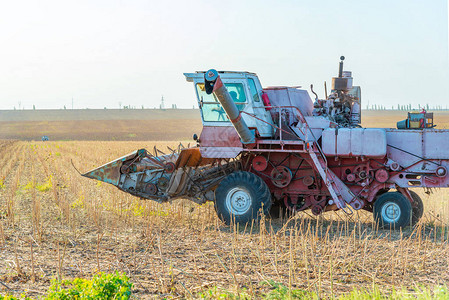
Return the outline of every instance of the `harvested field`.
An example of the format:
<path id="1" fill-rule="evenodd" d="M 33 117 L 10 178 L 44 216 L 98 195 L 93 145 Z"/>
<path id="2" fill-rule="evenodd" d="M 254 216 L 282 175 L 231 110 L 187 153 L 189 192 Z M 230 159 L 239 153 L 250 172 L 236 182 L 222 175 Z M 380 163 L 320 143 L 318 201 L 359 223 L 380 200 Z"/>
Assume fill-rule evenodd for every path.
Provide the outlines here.
<path id="1" fill-rule="evenodd" d="M 119 191 L 115 187 L 81 177 L 71 164 L 84 171 L 139 148 L 153 148 L 155 142 L 71 141 L 31 142 L 0 141 L 0 148 L 0 206 L 0 292 L 41 296 L 54 278 L 65 279 L 90 276 L 99 272 L 125 271 L 134 283 L 134 293 L 137 298 L 193 298 L 200 292 L 216 287 L 232 291 L 245 291 L 254 299 L 273 288 L 264 282 L 278 281 L 288 287 L 314 291 L 322 297 L 342 294 L 355 288 L 369 288 L 376 286 L 384 292 L 401 287 L 412 288 L 418 285 L 433 286 L 449 282 L 449 206 L 447 190 L 436 190 L 429 194 L 417 191 L 423 198 L 426 209 L 422 221 L 415 227 L 400 231 L 377 230 L 373 224 L 371 213 L 359 212 L 351 216 L 340 213 L 328 213 L 316 218 L 307 213 L 300 213 L 289 219 L 266 219 L 246 227 L 224 226 L 220 223 L 211 204 L 199 206 L 186 201 L 177 201 L 165 204 L 144 201 Z M 158 147 L 175 146 L 175 142 L 157 142 Z"/>
<path id="2" fill-rule="evenodd" d="M 110 109 L 106 110 L 68 110 L 0 111 L 0 139 L 40 140 L 43 135 L 49 136 L 51 140 L 100 140 L 137 141 L 160 140 L 191 140 L 194 133 L 200 133 L 202 127 L 199 110 L 187 109 L 163 110 L 145 109 L 115 110 Z"/>
<path id="3" fill-rule="evenodd" d="M 47 135 L 52 140 L 63 140 L 67 141 L 74 140 L 86 140 L 93 141 L 97 140 L 120 141 L 176 140 L 191 140 L 194 133 L 201 133 L 201 121 L 189 119 L 174 119 L 172 120 L 95 120 L 71 121 L 39 121 L 17 122 L 9 122 L 6 124 L 0 124 L 0 136 L 5 139 L 34 140 L 40 140 L 43 135 Z"/>

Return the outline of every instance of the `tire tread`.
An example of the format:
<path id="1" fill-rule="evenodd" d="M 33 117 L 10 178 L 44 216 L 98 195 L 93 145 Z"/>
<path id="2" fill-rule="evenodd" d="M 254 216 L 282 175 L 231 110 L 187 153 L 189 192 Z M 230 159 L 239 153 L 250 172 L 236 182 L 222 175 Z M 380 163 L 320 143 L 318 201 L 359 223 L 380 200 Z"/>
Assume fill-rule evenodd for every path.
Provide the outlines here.
<path id="1" fill-rule="evenodd" d="M 244 223 L 251 222 L 251 220 L 259 218 L 259 209 L 263 207 L 263 214 L 267 215 L 271 207 L 271 194 L 269 189 L 265 182 L 257 175 L 246 171 L 236 171 L 224 178 L 220 183 L 215 192 L 215 210 L 222 221 L 229 225 L 231 223 L 231 219 L 235 218 L 235 222 L 240 223 Z M 237 216 L 231 216 L 231 213 L 227 210 L 225 202 L 227 191 L 236 186 L 244 186 L 252 193 L 252 208 L 245 214 Z M 253 211 L 255 207 L 257 207 L 257 211 Z"/>

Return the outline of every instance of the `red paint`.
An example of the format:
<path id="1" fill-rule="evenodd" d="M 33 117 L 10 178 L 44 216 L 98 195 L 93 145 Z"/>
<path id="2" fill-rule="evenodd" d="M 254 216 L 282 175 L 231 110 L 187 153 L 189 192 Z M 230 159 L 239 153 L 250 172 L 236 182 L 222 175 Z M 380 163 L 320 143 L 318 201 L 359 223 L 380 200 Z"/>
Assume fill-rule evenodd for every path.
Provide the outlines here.
<path id="1" fill-rule="evenodd" d="M 337 208 L 332 206 L 326 207 L 327 201 L 331 196 L 324 182 L 316 170 L 312 161 L 307 153 L 297 153 L 293 155 L 286 152 L 271 152 L 267 153 L 262 153 L 256 156 L 245 156 L 243 164 L 247 166 L 247 171 L 253 172 L 265 181 L 276 199 L 285 203 L 291 209 L 297 211 L 308 209 L 312 209 L 313 213 L 319 213 L 325 210 L 334 210 Z M 355 158 L 347 158 L 336 161 L 332 160 L 328 162 L 330 170 L 348 186 L 352 192 L 360 198 L 362 204 L 362 208 L 373 201 L 381 190 L 392 188 L 392 183 L 381 183 L 374 179 L 376 172 L 385 176 L 389 173 L 383 166 L 384 162 L 383 159 L 375 160 L 367 160 L 363 162 Z M 277 166 L 283 166 L 291 171 L 292 176 L 287 185 L 279 185 L 279 181 L 272 177 L 275 172 Z M 265 168 L 260 168 L 260 162 L 263 160 L 269 161 Z"/>
<path id="2" fill-rule="evenodd" d="M 268 93 L 262 92 L 262 99 L 265 107 L 266 106 L 267 111 L 272 109 L 271 107 L 271 103 L 267 94 Z"/>
<path id="3" fill-rule="evenodd" d="M 213 92 L 215 92 L 215 91 L 223 86 L 223 83 L 220 76 L 219 75 L 215 83 L 213 88 Z"/>
<path id="4" fill-rule="evenodd" d="M 254 158 L 252 162 L 252 166 L 256 171 L 261 172 L 265 171 L 268 166 L 268 162 L 266 158 L 262 155 L 259 155 Z"/>
<path id="5" fill-rule="evenodd" d="M 201 147 L 242 147 L 242 142 L 241 144 L 240 138 L 234 127 L 230 126 L 204 126 L 200 136 Z"/>

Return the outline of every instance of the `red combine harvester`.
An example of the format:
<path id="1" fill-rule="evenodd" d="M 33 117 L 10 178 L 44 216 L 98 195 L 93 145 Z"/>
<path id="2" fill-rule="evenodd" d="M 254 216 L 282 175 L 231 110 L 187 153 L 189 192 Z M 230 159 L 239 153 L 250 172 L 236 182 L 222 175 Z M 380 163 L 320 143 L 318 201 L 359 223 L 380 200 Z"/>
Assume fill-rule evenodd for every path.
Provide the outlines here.
<path id="1" fill-rule="evenodd" d="M 188 82 L 193 82 L 201 113 L 203 128 L 200 136 L 194 135 L 197 147 L 170 149 L 168 155 L 155 148 L 153 153 L 141 149 L 86 173 L 83 176 L 113 184 L 121 190 L 142 198 L 163 202 L 179 198 L 189 199 L 199 204 L 213 200 L 218 216 L 226 223 L 237 222 L 244 223 L 268 213 L 273 205 L 282 205 L 294 212 L 309 209 L 316 215 L 333 210 L 343 210 L 348 213 L 361 209 L 372 211 L 379 226 L 398 228 L 415 224 L 423 215 L 423 203 L 419 196 L 408 188 L 428 187 L 448 187 L 449 143 L 449 130 L 434 130 L 433 121 L 424 112 L 425 126 L 412 126 L 416 120 L 398 123 L 398 129 L 361 128 L 361 88 L 353 85 L 351 72 L 343 71 L 343 57 L 341 57 L 338 77 L 332 78 L 332 92 L 323 99 L 317 97 L 313 102 L 307 91 L 294 87 L 262 87 L 256 74 L 247 72 L 209 71 L 184 74 Z"/>

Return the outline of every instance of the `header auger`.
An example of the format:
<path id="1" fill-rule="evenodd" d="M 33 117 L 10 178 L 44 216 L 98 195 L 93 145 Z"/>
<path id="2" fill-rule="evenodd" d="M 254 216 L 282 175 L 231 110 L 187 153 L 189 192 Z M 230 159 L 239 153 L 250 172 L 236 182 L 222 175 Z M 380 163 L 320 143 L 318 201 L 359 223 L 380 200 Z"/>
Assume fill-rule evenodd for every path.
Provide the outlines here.
<path id="1" fill-rule="evenodd" d="M 213 201 L 218 215 L 228 225 L 232 219 L 243 224 L 269 212 L 272 204 L 281 205 L 294 212 L 309 209 L 316 215 L 333 210 L 343 210 L 348 213 L 362 209 L 373 212 L 375 221 L 382 227 L 398 228 L 415 224 L 423 215 L 423 201 L 409 188 L 428 187 L 448 187 L 449 143 L 449 130 L 434 129 L 425 111 L 423 125 L 414 130 L 414 118 L 395 129 L 361 127 L 361 88 L 353 85 L 352 73 L 343 70 L 343 57 L 341 57 L 338 76 L 333 78 L 330 94 L 320 100 L 317 94 L 313 102 L 306 90 L 282 86 L 262 88 L 256 73 L 208 70 L 210 71 L 184 74 L 187 80 L 194 84 L 202 119 L 203 129 L 199 137 L 195 135 L 196 147 L 169 149 L 169 155 L 155 149 L 152 154 L 144 149 L 139 150 L 88 172 L 84 176 L 113 184 L 121 190 L 142 198 L 163 202 L 178 198 L 186 198 L 198 203 Z"/>

